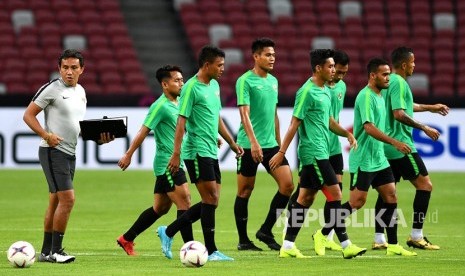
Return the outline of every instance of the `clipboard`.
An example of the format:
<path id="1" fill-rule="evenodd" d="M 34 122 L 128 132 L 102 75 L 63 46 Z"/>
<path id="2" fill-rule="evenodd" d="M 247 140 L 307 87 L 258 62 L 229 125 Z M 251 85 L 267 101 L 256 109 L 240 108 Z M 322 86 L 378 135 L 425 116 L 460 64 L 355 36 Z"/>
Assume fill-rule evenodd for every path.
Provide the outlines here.
<path id="1" fill-rule="evenodd" d="M 117 117 L 113 117 L 109 118 L 105 116 L 101 119 L 92 119 L 80 121 L 79 122 L 81 130 L 81 135 L 83 140 L 92 140 L 97 142 L 100 138 L 100 134 L 107 132 L 114 136 L 116 138 L 125 137 L 127 134 L 127 116 Z"/>

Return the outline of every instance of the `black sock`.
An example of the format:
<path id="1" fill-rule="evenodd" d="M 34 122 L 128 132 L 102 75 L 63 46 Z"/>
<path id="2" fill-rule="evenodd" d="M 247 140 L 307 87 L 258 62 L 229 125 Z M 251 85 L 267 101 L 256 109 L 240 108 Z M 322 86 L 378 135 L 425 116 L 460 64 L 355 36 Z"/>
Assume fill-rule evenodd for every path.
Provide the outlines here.
<path id="1" fill-rule="evenodd" d="M 127 232 L 123 235 L 124 239 L 128 241 L 132 241 L 140 234 L 152 225 L 160 216 L 154 211 L 153 207 L 149 207 L 140 214 L 138 218 Z"/>
<path id="2" fill-rule="evenodd" d="M 237 196 L 236 197 L 234 207 L 234 212 L 236 224 L 237 229 L 239 237 L 239 243 L 246 243 L 250 241 L 247 234 L 248 209 L 248 204 L 249 198 L 244 198 Z"/>
<path id="3" fill-rule="evenodd" d="M 41 253 L 43 253 L 45 255 L 49 255 L 51 251 L 52 245 L 52 233 L 50 232 L 44 232 L 43 244 L 42 246 Z"/>
<path id="4" fill-rule="evenodd" d="M 378 193 L 378 197 L 375 206 L 375 218 L 376 218 L 377 218 L 380 211 L 383 207 L 384 206 L 384 202 L 381 196 Z M 375 233 L 384 233 L 384 228 L 378 220 L 376 219 L 375 220 Z"/>
<path id="5" fill-rule="evenodd" d="M 201 224 L 204 237 L 205 246 L 206 246 L 209 255 L 213 253 L 213 252 L 218 250 L 217 249 L 215 242 L 215 212 L 216 206 L 211 204 L 202 203 L 201 206 Z"/>
<path id="6" fill-rule="evenodd" d="M 288 209 L 289 213 L 286 232 L 285 239 L 289 241 L 294 242 L 304 222 L 308 209 L 308 208 L 302 205 L 295 201 L 291 205 L 290 203 L 290 208 Z M 301 220 L 297 219 L 299 218 L 303 218 Z"/>
<path id="7" fill-rule="evenodd" d="M 289 197 L 282 194 L 278 191 L 273 198 L 270 204 L 269 212 L 268 213 L 264 223 L 263 223 L 261 227 L 261 231 L 267 234 L 271 234 L 272 232 L 271 230 L 274 225 L 279 217 L 286 207 L 289 201 Z"/>
<path id="8" fill-rule="evenodd" d="M 184 242 L 185 243 L 189 241 L 193 241 L 194 240 L 193 236 L 192 223 L 190 223 L 181 228 L 180 230 L 182 238 Z M 187 210 L 177 210 L 177 218 L 181 217 Z"/>
<path id="9" fill-rule="evenodd" d="M 189 224 L 191 224 L 196 221 L 200 218 L 201 210 L 201 204 L 200 202 L 192 206 L 179 217 L 168 226 L 165 233 L 169 237 L 174 237 L 175 234 L 183 228 Z"/>
<path id="10" fill-rule="evenodd" d="M 331 229 L 325 229 L 328 225 L 328 228 L 331 220 L 331 206 L 330 202 L 326 201 L 325 200 L 324 211 L 324 217 L 325 225 L 322 230 L 322 232 L 324 235 L 328 235 L 330 233 Z M 334 221 L 333 222 L 334 224 Z"/>
<path id="11" fill-rule="evenodd" d="M 322 230 L 322 235 L 328 235 L 333 228 L 340 242 L 342 242 L 348 239 L 348 236 L 346 230 L 345 223 L 345 219 L 350 213 L 350 211 L 342 207 L 340 199 L 336 201 L 326 202 L 325 207 L 325 225 Z"/>
<path id="12" fill-rule="evenodd" d="M 64 233 L 60 232 L 54 231 L 52 233 L 52 246 L 51 253 L 53 254 L 59 252 L 62 248 L 62 242 L 64 237 Z"/>
<path id="13" fill-rule="evenodd" d="M 397 206 L 397 203 L 384 203 L 384 208 L 383 208 L 385 212 L 382 216 L 382 218 L 386 228 L 387 239 L 389 244 L 396 244 L 398 243 L 397 234 L 397 214 L 396 210 Z"/>
<path id="14" fill-rule="evenodd" d="M 413 228 L 416 229 L 422 229 L 423 227 L 424 220 L 428 209 L 430 197 L 431 195 L 431 191 L 420 190 L 416 190 L 415 199 L 414 197 L 413 206 Z"/>
<path id="15" fill-rule="evenodd" d="M 291 196 L 288 203 L 287 209 L 289 210 L 291 208 L 291 204 L 294 202 L 297 202 L 297 199 L 299 195 L 300 189 L 300 182 L 297 186 L 296 190 L 294 192 Z"/>

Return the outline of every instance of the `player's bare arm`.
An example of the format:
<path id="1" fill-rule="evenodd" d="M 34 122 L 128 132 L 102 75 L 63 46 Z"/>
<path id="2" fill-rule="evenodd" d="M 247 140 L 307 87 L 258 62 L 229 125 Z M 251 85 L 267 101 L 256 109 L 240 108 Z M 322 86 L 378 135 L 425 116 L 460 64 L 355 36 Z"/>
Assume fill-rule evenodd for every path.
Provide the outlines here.
<path id="1" fill-rule="evenodd" d="M 438 140 L 438 139 L 440 135 L 439 131 L 420 122 L 414 119 L 407 114 L 405 112 L 403 109 L 396 109 L 398 110 L 393 110 L 393 114 L 395 119 L 400 122 L 409 126 L 416 128 L 425 132 L 425 134 L 435 141 Z"/>
<path id="2" fill-rule="evenodd" d="M 413 103 L 415 104 L 413 106 L 414 112 L 421 112 L 428 111 L 432 113 L 437 113 L 443 116 L 446 116 L 449 112 L 449 108 L 447 105 L 441 104 L 437 103 L 439 104 L 430 105 Z"/>
<path id="3" fill-rule="evenodd" d="M 330 117 L 330 120 L 329 127 L 332 132 L 339 136 L 346 137 L 349 143 L 350 147 L 356 149 L 357 147 L 357 142 L 355 138 L 352 133 L 351 133 L 346 129 L 341 126 L 333 117 Z"/>
<path id="4" fill-rule="evenodd" d="M 280 130 L 280 126 L 279 119 L 277 111 L 277 107 L 275 110 L 275 132 L 276 140 L 278 144 L 279 147 L 281 145 Z"/>
<path id="5" fill-rule="evenodd" d="M 226 127 L 223 120 L 222 119 L 220 115 L 219 119 L 218 132 L 229 145 L 232 151 L 233 150 L 236 154 L 236 158 L 237 158 L 243 155 L 244 151 L 239 145 L 237 145 L 229 132 Z"/>
<path id="6" fill-rule="evenodd" d="M 251 146 L 251 154 L 254 161 L 254 162 L 259 163 L 263 161 L 263 154 L 262 149 L 256 138 L 250 119 L 250 106 L 246 105 L 242 105 L 238 107 L 240 108 L 239 109 L 241 120 L 241 122 L 244 128 L 244 130 L 250 142 Z"/>
<path id="7" fill-rule="evenodd" d="M 186 122 L 187 121 L 186 117 L 179 115 L 178 117 L 175 134 L 174 144 L 173 149 L 173 153 L 170 159 L 168 164 L 168 168 L 171 173 L 174 173 L 178 171 L 180 166 L 180 162 L 181 146 L 183 137 L 185 132 L 185 128 Z"/>
<path id="8" fill-rule="evenodd" d="M 273 170 L 277 168 L 281 165 L 284 158 L 286 152 L 296 133 L 302 121 L 296 117 L 293 116 L 289 127 L 285 135 L 279 150 L 269 161 L 270 169 Z"/>
<path id="9" fill-rule="evenodd" d="M 118 165 L 123 171 L 128 168 L 131 163 L 131 158 L 134 153 L 141 145 L 151 130 L 145 126 L 143 125 L 142 125 L 131 144 L 129 148 L 126 152 L 121 158 L 118 163 Z"/>
<path id="10" fill-rule="evenodd" d="M 385 143 L 393 145 L 396 149 L 405 154 L 407 154 L 411 152 L 411 148 L 406 144 L 395 139 L 387 135 L 378 129 L 373 123 L 367 122 L 364 125 L 364 130 L 371 136 L 376 139 Z"/>

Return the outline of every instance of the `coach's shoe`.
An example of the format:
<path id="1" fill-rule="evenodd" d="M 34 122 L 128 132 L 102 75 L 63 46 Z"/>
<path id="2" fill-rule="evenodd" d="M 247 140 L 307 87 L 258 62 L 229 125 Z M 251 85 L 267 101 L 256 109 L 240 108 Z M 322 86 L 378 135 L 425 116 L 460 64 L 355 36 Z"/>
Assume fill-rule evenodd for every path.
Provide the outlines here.
<path id="1" fill-rule="evenodd" d="M 401 245 L 397 244 L 388 244 L 386 255 L 391 255 L 410 256 L 417 256 L 417 253 L 415 252 L 409 251 L 403 248 Z"/>
<path id="2" fill-rule="evenodd" d="M 363 255 L 367 250 L 366 248 L 361 248 L 353 244 L 351 244 L 342 250 L 342 254 L 344 259 L 349 259 L 354 258 L 354 257 Z"/>
<path id="3" fill-rule="evenodd" d="M 437 245 L 434 245 L 425 237 L 419 240 L 413 240 L 410 236 L 406 242 L 409 247 L 411 247 L 427 250 L 438 250 L 441 248 Z"/>
<path id="4" fill-rule="evenodd" d="M 321 229 L 319 230 L 317 230 L 312 236 L 313 239 L 315 244 L 314 248 L 316 255 L 322 256 L 325 255 L 326 243 L 327 239 L 325 238 L 327 237 L 322 234 Z"/>
<path id="5" fill-rule="evenodd" d="M 388 245 L 388 243 L 386 242 L 382 243 L 378 243 L 374 242 L 372 244 L 372 249 L 375 250 L 383 250 L 387 249 Z"/>
<path id="6" fill-rule="evenodd" d="M 134 256 L 138 254 L 134 251 L 134 247 L 135 243 L 133 241 L 129 241 L 125 240 L 124 236 L 122 234 L 117 240 L 117 244 L 129 255 Z"/>
<path id="7" fill-rule="evenodd" d="M 157 228 L 157 233 L 159 238 L 161 242 L 161 245 L 162 251 L 164 254 L 168 259 L 172 259 L 173 258 L 171 250 L 173 240 L 172 236 L 171 238 L 166 235 L 166 226 L 161 226 Z"/>
<path id="8" fill-rule="evenodd" d="M 225 255 L 219 251 L 215 251 L 211 254 L 208 257 L 208 261 L 234 261 L 234 259 L 230 257 Z"/>
<path id="9" fill-rule="evenodd" d="M 69 263 L 74 261 L 75 260 L 75 256 L 67 255 L 69 254 L 65 253 L 63 248 L 57 252 L 50 255 L 49 257 L 51 261 L 51 262 L 58 263 Z"/>
<path id="10" fill-rule="evenodd" d="M 269 234 L 262 232 L 261 228 L 260 230 L 258 230 L 256 234 L 256 238 L 267 245 L 270 249 L 275 250 L 280 250 L 281 246 L 275 241 L 273 234 Z"/>
<path id="11" fill-rule="evenodd" d="M 282 246 L 279 253 L 279 257 L 282 258 L 311 258 L 311 256 L 307 256 L 302 254 L 298 248 L 294 245 L 291 249 L 284 249 Z"/>
<path id="12" fill-rule="evenodd" d="M 327 238 L 325 248 L 329 250 L 336 251 L 341 251 L 343 250 L 342 247 L 333 240 L 328 240 Z"/>
<path id="13" fill-rule="evenodd" d="M 254 244 L 252 241 L 249 241 L 245 243 L 240 243 L 237 245 L 237 249 L 241 251 L 245 250 L 254 251 L 263 251 L 263 250 L 255 245 Z"/>
<path id="14" fill-rule="evenodd" d="M 52 262 L 51 258 L 50 260 L 50 255 L 47 255 L 43 253 L 40 253 L 38 256 L 37 261 L 40 262 Z"/>

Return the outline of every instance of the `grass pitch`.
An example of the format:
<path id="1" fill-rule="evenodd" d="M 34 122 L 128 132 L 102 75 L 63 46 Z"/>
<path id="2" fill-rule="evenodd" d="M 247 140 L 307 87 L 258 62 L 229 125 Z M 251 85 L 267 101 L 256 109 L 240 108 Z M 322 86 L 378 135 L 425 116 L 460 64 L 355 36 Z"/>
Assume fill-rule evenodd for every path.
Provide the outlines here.
<path id="1" fill-rule="evenodd" d="M 64 240 L 65 251 L 76 256 L 76 262 L 68 264 L 35 263 L 32 267 L 25 269 L 11 268 L 6 259 L 6 250 L 14 242 L 22 239 L 32 243 L 37 251 L 41 249 L 43 217 L 47 203 L 47 187 L 41 170 L 0 170 L 0 210 L 1 214 L 0 233 L 0 247 L 5 254 L 0 264 L 0 275 L 178 275 L 182 274 L 197 275 L 327 275 L 411 275 L 419 274 L 460 275 L 465 271 L 465 259 L 462 246 L 465 228 L 463 201 L 465 197 L 464 173 L 431 173 L 434 189 L 424 230 L 430 240 L 442 247 L 438 252 L 418 250 L 418 257 L 386 257 L 383 251 L 371 251 L 374 227 L 364 221 L 364 209 L 360 210 L 356 221 L 351 221 L 348 232 L 352 241 L 360 246 L 370 248 L 365 255 L 351 260 L 343 259 L 340 252 L 327 251 L 326 256 L 318 257 L 314 255 L 311 234 L 320 227 L 319 222 L 312 220 L 302 229 L 296 242 L 303 254 L 315 256 L 310 259 L 279 259 L 276 251 L 269 251 L 265 245 L 255 239 L 255 233 L 264 219 L 271 199 L 276 191 L 276 185 L 271 177 L 264 173 L 258 173 L 256 186 L 249 204 L 249 220 L 248 227 L 249 237 L 259 246 L 263 248 L 263 252 L 241 252 L 236 249 L 238 240 L 234 219 L 233 208 L 236 190 L 235 173 L 224 171 L 220 203 L 216 213 L 216 240 L 218 248 L 226 254 L 235 258 L 235 262 L 208 262 L 204 267 L 196 269 L 183 267 L 178 258 L 177 252 L 182 245 L 180 234 L 176 236 L 173 245 L 174 260 L 167 260 L 161 252 L 160 243 L 155 233 L 156 227 L 169 224 L 175 217 L 175 207 L 135 240 L 138 257 L 129 257 L 116 244 L 116 238 L 130 227 L 141 211 L 152 205 L 154 177 L 150 171 L 127 171 L 111 170 L 99 171 L 78 169 L 75 178 L 76 201 Z M 409 182 L 403 181 L 398 186 L 399 207 L 405 219 L 406 227 L 399 226 L 399 242 L 406 247 L 405 241 L 410 232 L 412 205 L 414 190 Z M 373 208 L 376 197 L 376 192 L 371 190 L 365 208 Z M 194 235 L 197 240 L 204 242 L 199 223 L 194 225 Z M 317 214 L 323 205 L 323 195 L 314 203 L 312 212 Z M 277 240 L 281 240 L 282 226 L 275 226 L 273 230 Z M 191 185 L 192 203 L 199 201 L 197 190 Z M 346 173 L 344 184 L 344 202 L 348 197 L 348 177 Z"/>

